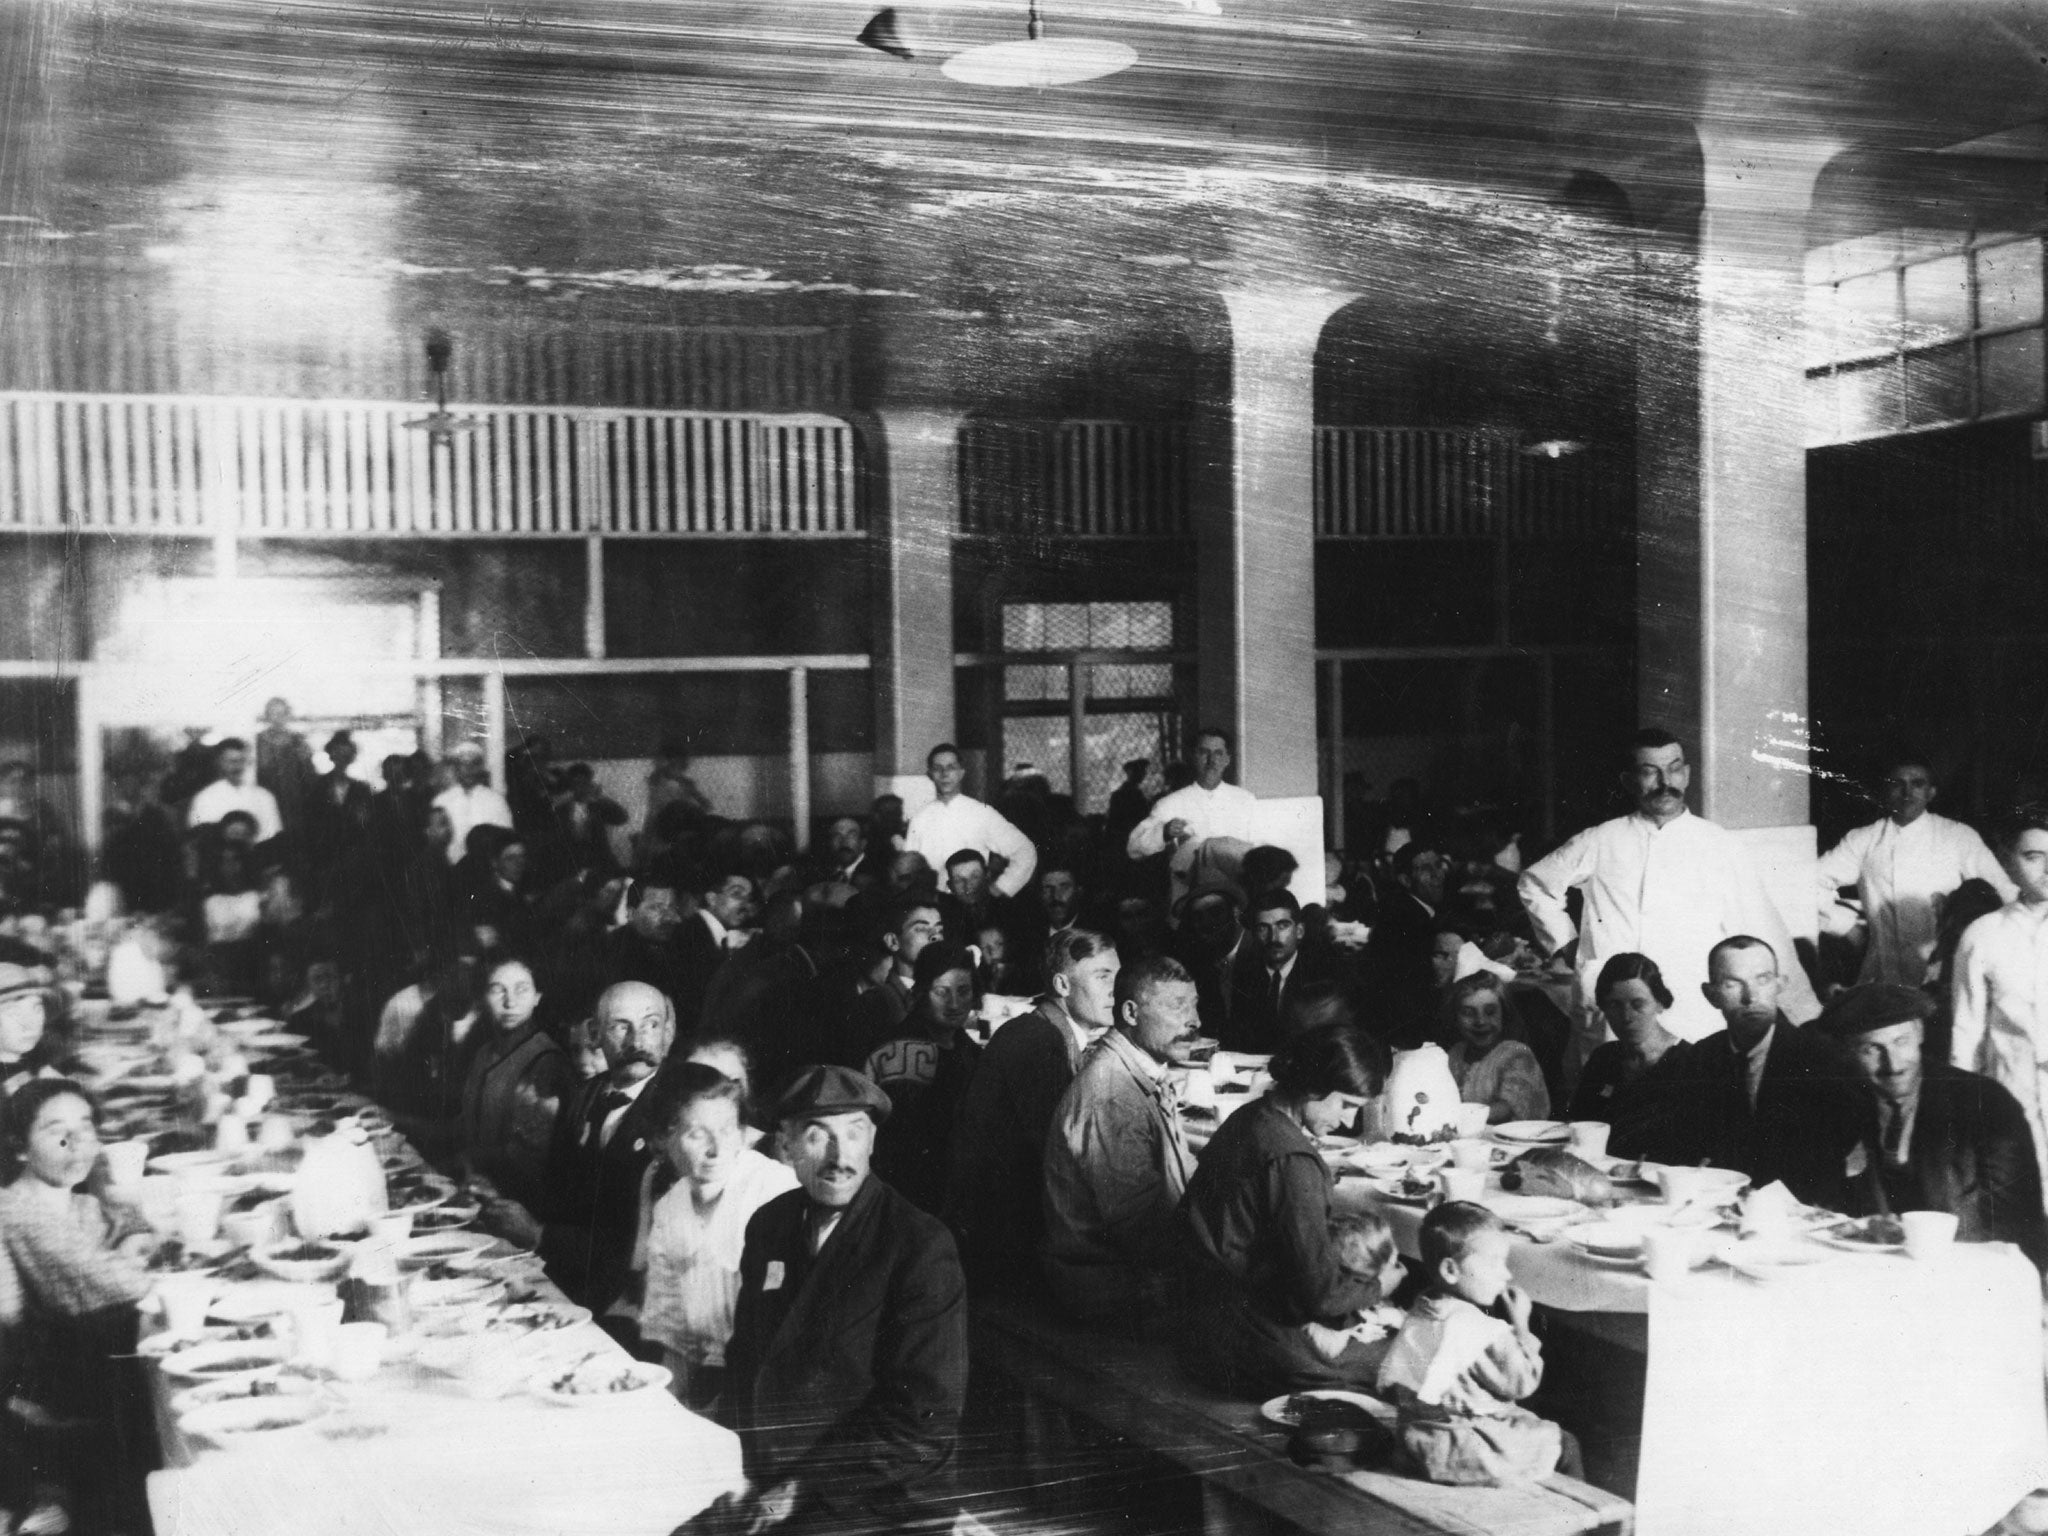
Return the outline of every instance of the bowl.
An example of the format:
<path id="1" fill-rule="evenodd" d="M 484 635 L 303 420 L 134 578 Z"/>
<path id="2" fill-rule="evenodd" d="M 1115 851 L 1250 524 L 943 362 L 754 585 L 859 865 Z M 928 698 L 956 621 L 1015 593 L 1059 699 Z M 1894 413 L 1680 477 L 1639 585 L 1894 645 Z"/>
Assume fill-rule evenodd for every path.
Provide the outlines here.
<path id="1" fill-rule="evenodd" d="M 278 1279 L 301 1284 L 316 1284 L 335 1281 L 348 1269 L 353 1253 L 352 1247 L 334 1241 L 294 1239 L 270 1243 L 251 1249 L 250 1258 L 257 1268 Z"/>
<path id="2" fill-rule="evenodd" d="M 437 1264 L 458 1260 L 501 1247 L 500 1240 L 487 1234 L 462 1231 L 447 1231 L 414 1236 L 394 1249 L 397 1266 L 402 1272 L 415 1273 Z"/>
<path id="3" fill-rule="evenodd" d="M 561 1407 L 588 1408 L 638 1399 L 666 1388 L 673 1377 L 667 1367 L 636 1361 L 619 1353 L 583 1362 L 566 1370 L 559 1366 L 531 1377 L 526 1388 L 533 1396 Z"/>
<path id="4" fill-rule="evenodd" d="M 188 1435 L 206 1440 L 227 1449 L 240 1442 L 303 1426 L 329 1412 L 329 1404 L 321 1397 L 295 1394 L 252 1398 L 238 1398 L 199 1406 L 180 1418 L 180 1428 Z"/>
<path id="5" fill-rule="evenodd" d="M 317 1394 L 317 1384 L 306 1376 L 285 1373 L 282 1368 L 272 1366 L 223 1377 L 183 1389 L 171 1396 L 168 1406 L 173 1415 L 180 1418 L 199 1408 L 220 1402 L 243 1400 L 257 1400 L 282 1396 L 308 1396 Z"/>
<path id="6" fill-rule="evenodd" d="M 167 1376 L 190 1383 L 215 1381 L 281 1365 L 287 1357 L 287 1346 L 276 1338 L 202 1344 L 164 1356 L 159 1366 Z"/>

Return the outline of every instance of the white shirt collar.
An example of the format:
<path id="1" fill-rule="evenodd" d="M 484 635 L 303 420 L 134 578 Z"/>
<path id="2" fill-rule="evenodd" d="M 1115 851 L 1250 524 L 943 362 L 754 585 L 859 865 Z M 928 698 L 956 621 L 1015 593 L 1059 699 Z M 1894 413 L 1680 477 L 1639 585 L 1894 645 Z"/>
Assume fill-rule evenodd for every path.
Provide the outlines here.
<path id="1" fill-rule="evenodd" d="M 724 948 L 729 931 L 716 916 L 706 907 L 700 907 L 698 914 L 708 928 L 718 948 Z"/>

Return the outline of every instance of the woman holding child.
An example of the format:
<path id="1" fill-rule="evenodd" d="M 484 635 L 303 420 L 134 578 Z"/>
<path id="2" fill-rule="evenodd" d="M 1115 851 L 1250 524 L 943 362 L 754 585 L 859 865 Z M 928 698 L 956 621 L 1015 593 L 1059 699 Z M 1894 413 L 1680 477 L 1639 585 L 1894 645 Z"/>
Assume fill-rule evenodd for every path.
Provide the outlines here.
<path id="1" fill-rule="evenodd" d="M 1388 1319 L 1375 1315 L 1403 1274 L 1390 1234 L 1377 1220 L 1333 1234 L 1330 1204 L 1331 1174 L 1314 1139 L 1351 1122 L 1380 1088 L 1384 1073 L 1371 1044 L 1354 1030 L 1339 1024 L 1311 1030 L 1289 1040 L 1272 1060 L 1270 1093 L 1226 1119 L 1204 1153 L 1182 1203 L 1185 1279 L 1197 1312 L 1186 1336 L 1192 1370 L 1221 1389 L 1256 1397 L 1318 1387 L 1371 1387 L 1391 1339 Z"/>

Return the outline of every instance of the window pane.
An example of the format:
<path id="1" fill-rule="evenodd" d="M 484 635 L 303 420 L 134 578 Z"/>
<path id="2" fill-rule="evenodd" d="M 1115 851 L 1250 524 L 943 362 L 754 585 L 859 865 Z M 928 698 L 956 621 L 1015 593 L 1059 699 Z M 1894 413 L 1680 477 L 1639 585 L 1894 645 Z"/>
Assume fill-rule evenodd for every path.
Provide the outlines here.
<path id="1" fill-rule="evenodd" d="M 2039 328 L 1983 338 L 1980 342 L 1981 410 L 1984 414 L 2041 410 L 2044 403 L 2044 372 L 2043 333 Z"/>
<path id="2" fill-rule="evenodd" d="M 1028 764 L 1046 777 L 1053 793 L 1070 793 L 1069 721 L 1063 716 L 1010 718 L 1003 721 L 1003 771 L 1006 776 L 1015 772 L 1020 764 Z"/>
<path id="3" fill-rule="evenodd" d="M 1835 375 L 1840 410 L 1841 440 L 1851 440 L 1878 435 L 1897 430 L 1900 424 L 1895 361 L 1888 359 L 1877 363 L 1840 371 Z"/>
<path id="4" fill-rule="evenodd" d="M 1045 648 L 1044 636 L 1044 614 L 1041 604 L 1012 603 L 1003 605 L 1003 648 L 1007 650 L 1040 650 Z"/>
<path id="5" fill-rule="evenodd" d="M 1967 256 L 1956 255 L 1907 267 L 1904 272 L 1905 332 L 1907 346 L 1921 346 L 1966 335 L 1970 328 Z"/>
<path id="6" fill-rule="evenodd" d="M 1148 602 L 1129 605 L 1131 609 L 1130 647 L 1136 649 L 1170 649 L 1173 644 L 1173 606 L 1167 602 Z"/>
<path id="7" fill-rule="evenodd" d="M 1969 350 L 1966 344 L 1905 355 L 1906 421 L 1911 425 L 1967 419 L 1971 414 Z"/>
<path id="8" fill-rule="evenodd" d="M 1809 285 L 1805 291 L 1805 362 L 1808 367 L 1824 366 L 1838 360 L 1839 339 L 1835 321 L 1836 293 L 1834 283 Z"/>
<path id="9" fill-rule="evenodd" d="M 2043 314 L 2042 244 L 2037 239 L 1979 250 L 1975 256 L 1978 285 L 1978 327 L 1984 329 L 2041 322 Z"/>
<path id="10" fill-rule="evenodd" d="M 1836 288 L 1836 320 L 1839 343 L 1838 359 L 1894 348 L 1898 340 L 1898 280 L 1896 271 L 1886 271 L 1843 281 Z"/>
<path id="11" fill-rule="evenodd" d="M 1046 604 L 1043 609 L 1045 618 L 1042 648 L 1055 650 L 1084 649 L 1090 645 L 1088 604 Z"/>
<path id="12" fill-rule="evenodd" d="M 1169 663 L 1136 665 L 1103 664 L 1092 667 L 1090 697 L 1101 699 L 1146 697 L 1170 697 L 1173 692 L 1173 669 Z"/>
<path id="13" fill-rule="evenodd" d="M 1005 695 L 1007 699 L 1025 701 L 1065 700 L 1068 696 L 1068 669 L 1062 665 L 1018 665 L 1005 668 Z"/>
<path id="14" fill-rule="evenodd" d="M 1107 602 L 1089 604 L 1089 643 L 1093 648 L 1122 649 L 1130 646 L 1131 614 L 1132 605 L 1127 603 Z"/>

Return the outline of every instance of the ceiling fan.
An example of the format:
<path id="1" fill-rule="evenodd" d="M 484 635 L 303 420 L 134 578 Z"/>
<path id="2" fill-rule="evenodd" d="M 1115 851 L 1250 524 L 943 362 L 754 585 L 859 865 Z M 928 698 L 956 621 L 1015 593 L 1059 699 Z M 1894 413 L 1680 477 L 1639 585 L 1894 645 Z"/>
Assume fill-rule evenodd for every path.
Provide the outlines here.
<path id="1" fill-rule="evenodd" d="M 452 339 L 444 329 L 436 326 L 427 332 L 426 349 L 428 365 L 435 387 L 435 410 L 423 417 L 403 422 L 404 428 L 427 431 L 431 446 L 451 445 L 456 433 L 475 431 L 487 425 L 482 419 L 455 416 L 447 410 L 447 374 L 452 355 Z"/>

